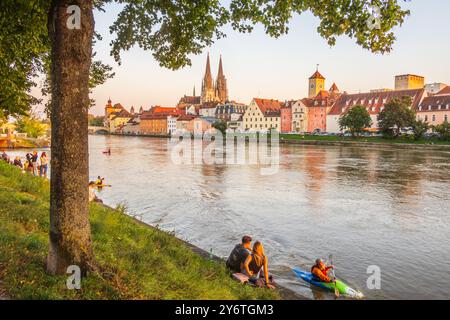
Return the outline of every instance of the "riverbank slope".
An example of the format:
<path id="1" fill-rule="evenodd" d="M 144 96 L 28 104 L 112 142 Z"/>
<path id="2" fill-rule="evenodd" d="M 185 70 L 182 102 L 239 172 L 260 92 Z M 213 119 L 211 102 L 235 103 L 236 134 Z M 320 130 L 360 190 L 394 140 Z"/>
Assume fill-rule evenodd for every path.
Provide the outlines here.
<path id="1" fill-rule="evenodd" d="M 388 139 L 381 137 L 350 137 L 328 136 L 298 135 L 296 134 L 280 134 L 280 143 L 288 144 L 311 145 L 334 146 L 381 147 L 392 147 L 400 149 L 422 149 L 433 150 L 450 151 L 450 141 L 445 141 L 437 139 L 428 139 L 413 140 L 404 138 L 392 139 Z"/>
<path id="2" fill-rule="evenodd" d="M 280 299 L 278 292 L 262 289 L 257 289 L 242 285 L 232 280 L 222 263 L 202 257 L 189 249 L 184 243 L 168 233 L 145 226 L 119 211 L 95 204 L 90 205 L 90 213 L 94 249 L 102 274 L 92 274 L 82 281 L 82 290 L 67 290 L 66 285 L 66 277 L 55 277 L 47 275 L 44 271 L 44 263 L 48 248 L 49 210 L 49 184 L 46 180 L 28 175 L 13 167 L 0 161 L 0 250 L 0 279 L 9 297 L 13 299 Z"/>

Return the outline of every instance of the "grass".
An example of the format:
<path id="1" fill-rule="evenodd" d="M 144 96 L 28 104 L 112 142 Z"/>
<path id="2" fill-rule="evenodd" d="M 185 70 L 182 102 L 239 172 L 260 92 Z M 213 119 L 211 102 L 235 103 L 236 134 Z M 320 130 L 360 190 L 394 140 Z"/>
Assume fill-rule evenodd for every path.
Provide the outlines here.
<path id="1" fill-rule="evenodd" d="M 0 276 L 8 293 L 12 299 L 280 299 L 279 293 L 273 291 L 245 286 L 233 281 L 223 264 L 203 258 L 189 250 L 181 241 L 167 233 L 142 225 L 123 213 L 95 204 L 91 205 L 90 212 L 94 249 L 102 274 L 91 274 L 83 280 L 81 290 L 67 290 L 65 276 L 50 276 L 45 273 L 45 260 L 48 248 L 49 212 L 49 182 L 40 178 L 31 176 L 1 161 L 0 163 Z"/>
<path id="2" fill-rule="evenodd" d="M 317 141 L 345 142 L 363 142 L 378 143 L 401 144 L 423 144 L 446 145 L 450 145 L 450 141 L 446 141 L 437 139 L 424 139 L 416 140 L 404 137 L 395 139 L 389 139 L 381 137 L 351 137 L 329 136 L 308 135 L 294 134 L 281 134 L 279 139 L 290 140 Z"/>

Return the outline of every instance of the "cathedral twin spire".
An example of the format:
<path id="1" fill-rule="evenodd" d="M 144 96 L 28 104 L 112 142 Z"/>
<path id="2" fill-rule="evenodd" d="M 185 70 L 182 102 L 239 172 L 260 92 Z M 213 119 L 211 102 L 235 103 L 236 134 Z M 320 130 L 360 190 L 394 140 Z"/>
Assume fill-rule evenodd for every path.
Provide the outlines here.
<path id="1" fill-rule="evenodd" d="M 218 74 L 214 84 L 213 78 L 211 73 L 210 60 L 209 53 L 208 53 L 205 73 L 202 84 L 201 99 L 201 103 L 208 102 L 217 102 L 224 103 L 228 100 L 228 96 L 227 81 L 225 77 L 223 71 L 222 58 L 220 55 Z"/>

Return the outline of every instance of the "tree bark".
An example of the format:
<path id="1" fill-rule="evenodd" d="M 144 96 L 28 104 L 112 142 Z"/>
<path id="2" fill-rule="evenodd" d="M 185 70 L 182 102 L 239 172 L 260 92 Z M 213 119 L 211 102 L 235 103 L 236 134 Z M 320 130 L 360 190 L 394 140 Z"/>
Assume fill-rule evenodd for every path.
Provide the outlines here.
<path id="1" fill-rule="evenodd" d="M 79 265 L 83 274 L 96 268 L 92 246 L 89 218 L 88 185 L 89 174 L 88 159 L 88 125 L 89 89 L 88 84 L 92 53 L 92 40 L 94 28 L 94 24 L 92 0 L 53 0 L 48 16 L 48 30 L 51 43 L 51 81 L 52 85 L 51 116 L 52 129 L 51 144 L 52 155 L 51 160 L 50 231 L 50 240 L 49 253 L 47 259 L 47 272 L 51 274 L 66 274 L 68 265 Z M 73 18 L 73 12 L 68 12 L 68 7 L 76 4 L 80 9 L 80 28 L 69 28 L 67 20 Z"/>

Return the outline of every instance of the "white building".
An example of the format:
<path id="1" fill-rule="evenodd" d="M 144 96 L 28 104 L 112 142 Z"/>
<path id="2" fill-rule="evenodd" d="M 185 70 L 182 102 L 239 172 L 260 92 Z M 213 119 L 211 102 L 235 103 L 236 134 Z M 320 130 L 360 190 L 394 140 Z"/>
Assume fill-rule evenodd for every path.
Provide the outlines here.
<path id="1" fill-rule="evenodd" d="M 176 132 L 177 128 L 177 122 L 178 116 L 173 116 L 171 115 L 167 117 L 167 133 L 170 135 L 175 132 Z"/>
<path id="2" fill-rule="evenodd" d="M 281 128 L 281 119 L 280 110 L 283 105 L 283 103 L 277 100 L 269 99 L 264 99 L 254 98 L 245 112 L 243 116 L 243 123 L 245 131 L 254 132 L 260 131 L 265 132 L 270 131 L 268 130 L 273 129 L 280 132 Z"/>
<path id="3" fill-rule="evenodd" d="M 302 133 L 307 132 L 308 126 L 308 121 L 307 117 L 308 111 L 307 106 L 301 101 L 303 100 L 298 100 L 293 104 L 292 105 L 292 131 L 298 132 Z"/>

